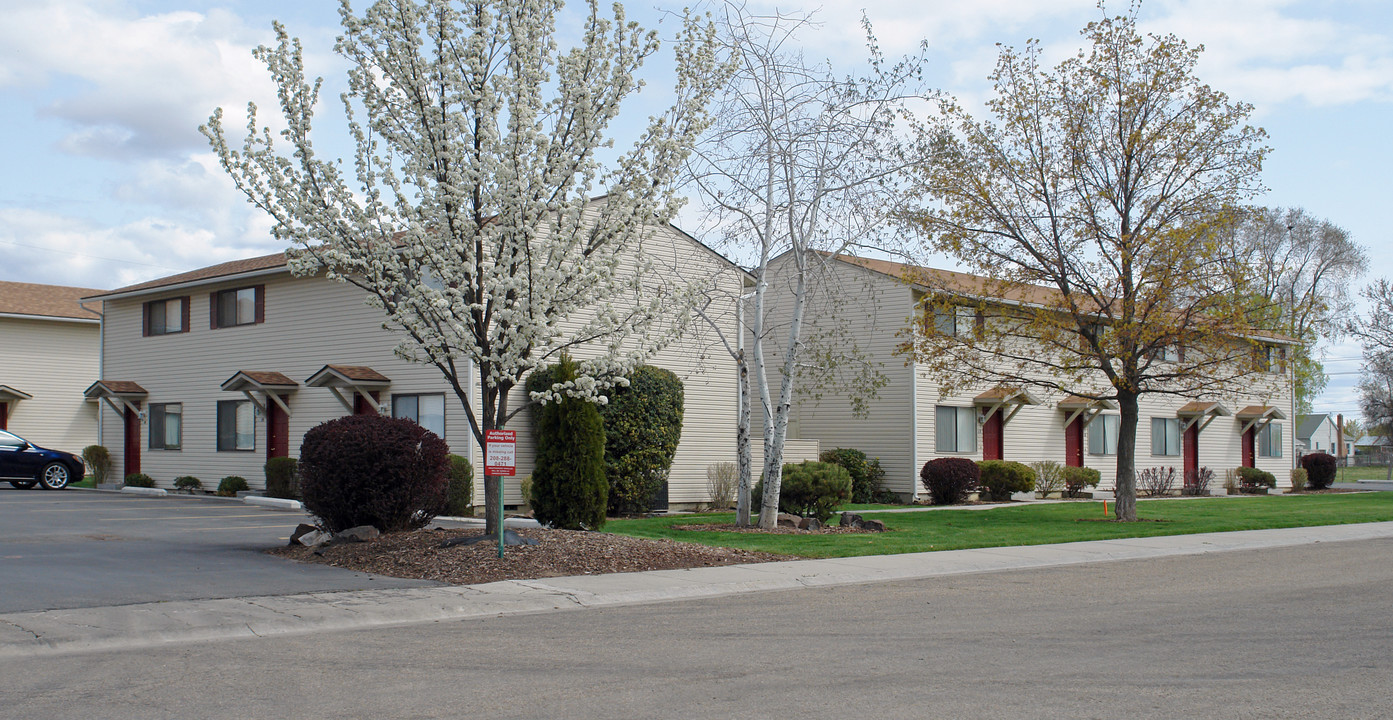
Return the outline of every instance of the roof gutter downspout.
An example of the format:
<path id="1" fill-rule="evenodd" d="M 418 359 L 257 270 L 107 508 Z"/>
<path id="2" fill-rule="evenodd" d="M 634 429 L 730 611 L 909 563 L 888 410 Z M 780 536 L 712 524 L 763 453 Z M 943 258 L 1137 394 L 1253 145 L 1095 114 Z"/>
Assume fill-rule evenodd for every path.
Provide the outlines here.
<path id="1" fill-rule="evenodd" d="M 97 381 L 105 377 L 104 368 L 104 355 L 105 345 L 104 341 L 105 325 L 105 302 L 102 300 L 102 312 L 86 307 L 87 300 L 78 300 L 79 306 L 98 316 L 99 334 L 98 373 Z M 98 403 L 96 412 L 97 428 L 96 444 L 105 447 L 104 439 L 102 403 Z"/>

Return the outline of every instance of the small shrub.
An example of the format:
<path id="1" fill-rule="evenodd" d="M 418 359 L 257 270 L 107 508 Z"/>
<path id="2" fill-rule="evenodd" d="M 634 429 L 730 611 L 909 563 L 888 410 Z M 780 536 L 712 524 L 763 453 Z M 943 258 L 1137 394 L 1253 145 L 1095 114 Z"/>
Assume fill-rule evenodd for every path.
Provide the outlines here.
<path id="1" fill-rule="evenodd" d="M 368 414 L 344 416 L 318 425 L 305 434 L 299 453 L 300 488 L 305 508 L 319 519 L 321 527 L 333 533 L 358 525 L 371 525 L 384 533 L 422 527 L 443 510 L 447 501 L 449 469 L 448 448 L 443 440 L 411 420 Z"/>
<path id="2" fill-rule="evenodd" d="M 1239 492 L 1239 479 L 1238 468 L 1228 468 L 1225 472 L 1224 488 L 1228 494 L 1234 494 Z"/>
<path id="3" fill-rule="evenodd" d="M 735 504 L 738 481 L 738 469 L 736 463 L 728 462 L 709 464 L 706 471 L 708 493 L 710 497 L 710 507 L 714 510 L 727 510 L 732 508 Z"/>
<path id="4" fill-rule="evenodd" d="M 1301 458 L 1301 467 L 1307 471 L 1307 486 L 1314 491 L 1328 488 L 1335 481 L 1337 470 L 1337 461 L 1333 456 L 1327 453 L 1319 452 L 1305 455 Z"/>
<path id="5" fill-rule="evenodd" d="M 1101 473 L 1097 469 L 1082 467 L 1067 466 L 1060 469 L 1061 480 L 1064 486 L 1064 493 L 1067 498 L 1080 498 L 1085 488 L 1096 487 L 1101 479 Z"/>
<path id="6" fill-rule="evenodd" d="M 173 485 L 176 490 L 185 492 L 192 494 L 202 489 L 202 483 L 199 478 L 191 476 L 179 476 L 173 481 Z"/>
<path id="7" fill-rule="evenodd" d="M 976 462 L 966 458 L 948 457 L 928 461 L 921 470 L 921 478 L 930 495 L 931 504 L 938 505 L 960 504 L 966 501 L 967 495 L 978 487 L 980 480 L 980 471 Z"/>
<path id="8" fill-rule="evenodd" d="M 988 460 L 979 463 L 980 484 L 989 494 L 993 501 L 1010 501 L 1013 493 L 1033 491 L 1035 484 L 1036 473 L 1030 466 L 1014 461 Z"/>
<path id="9" fill-rule="evenodd" d="M 113 465 L 109 451 L 102 445 L 89 445 L 82 450 L 82 458 L 92 477 L 94 485 L 108 482 L 113 469 Z"/>
<path id="10" fill-rule="evenodd" d="M 532 476 L 531 501 L 534 517 L 540 523 L 554 528 L 599 530 L 606 521 L 608 486 L 605 471 L 605 433 L 603 421 L 595 404 L 583 399 L 566 397 L 537 406 L 532 415 L 534 436 L 537 448 Z M 557 365 L 532 373 L 525 384 L 529 392 L 548 391 L 553 384 L 573 381 L 577 376 L 577 363 L 563 353 Z"/>
<path id="11" fill-rule="evenodd" d="M 297 459 L 288 457 L 270 458 L 264 465 L 264 472 L 266 480 L 266 494 L 270 497 L 288 499 L 299 499 L 299 491 Z"/>
<path id="12" fill-rule="evenodd" d="M 526 475 L 519 482 L 519 490 L 523 504 L 530 508 L 533 506 L 532 479 L 531 475 Z"/>
<path id="13" fill-rule="evenodd" d="M 133 473 L 125 476 L 124 481 L 125 486 L 132 487 L 151 488 L 155 488 L 155 481 L 149 476 L 143 473 Z"/>
<path id="14" fill-rule="evenodd" d="M 1290 472 L 1290 478 L 1291 488 L 1293 492 L 1300 492 L 1306 488 L 1308 480 L 1308 471 L 1303 468 L 1293 468 Z"/>
<path id="15" fill-rule="evenodd" d="M 449 480 L 445 513 L 452 516 L 460 517 L 470 515 L 472 511 L 473 479 L 474 471 L 468 459 L 462 456 L 451 454 L 449 458 L 450 463 Z"/>
<path id="16" fill-rule="evenodd" d="M 1239 490 L 1244 493 L 1255 493 L 1264 488 L 1274 488 L 1277 480 L 1273 474 L 1256 468 L 1246 467 L 1241 467 L 1236 470 L 1238 478 Z"/>
<path id="17" fill-rule="evenodd" d="M 1176 474 L 1175 467 L 1157 468 L 1145 468 L 1137 473 L 1136 484 L 1138 489 L 1145 493 L 1146 497 L 1155 497 L 1168 495 L 1173 488 Z"/>
<path id="18" fill-rule="evenodd" d="M 1035 475 L 1034 488 L 1043 497 L 1047 497 L 1052 493 L 1063 489 L 1062 465 L 1055 461 L 1037 461 L 1030 466 Z"/>
<path id="19" fill-rule="evenodd" d="M 876 501 L 876 497 L 884 492 L 881 487 L 885 474 L 878 458 L 868 458 L 863 451 L 847 448 L 837 448 L 820 453 L 819 461 L 835 464 L 847 470 L 852 480 L 852 503 L 871 503 Z"/>
<path id="20" fill-rule="evenodd" d="M 852 498 L 852 478 L 845 468 L 835 464 L 809 461 L 784 465 L 780 489 L 780 510 L 808 517 L 815 517 L 824 524 L 830 517 L 834 509 Z"/>
<path id="21" fill-rule="evenodd" d="M 1216 474 L 1212 470 L 1206 467 L 1202 467 L 1195 471 L 1187 471 L 1182 488 L 1182 494 L 1189 496 L 1206 496 L 1210 494 L 1210 487 Z"/>
<path id="22" fill-rule="evenodd" d="M 216 495 L 224 497 L 235 497 L 238 492 L 246 492 L 250 490 L 248 482 L 243 478 L 239 476 L 227 476 L 221 480 L 216 491 Z"/>

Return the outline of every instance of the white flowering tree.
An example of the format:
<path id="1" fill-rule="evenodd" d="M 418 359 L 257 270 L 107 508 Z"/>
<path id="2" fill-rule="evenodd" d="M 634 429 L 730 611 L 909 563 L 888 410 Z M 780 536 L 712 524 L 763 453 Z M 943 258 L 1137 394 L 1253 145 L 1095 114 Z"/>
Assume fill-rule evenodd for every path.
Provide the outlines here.
<path id="1" fill-rule="evenodd" d="M 886 222 L 896 208 L 895 179 L 907 167 L 896 154 L 893 133 L 908 87 L 920 78 L 921 58 L 886 64 L 865 21 L 871 68 L 866 77 L 839 77 L 826 65 L 808 60 L 797 46 L 799 34 L 810 26 L 809 15 L 756 15 L 733 3 L 726 3 L 719 25 L 722 54 L 729 64 L 731 79 L 715 106 L 713 126 L 690 161 L 690 182 L 705 201 L 711 223 L 734 254 L 752 258 L 755 286 L 744 303 L 742 332 L 747 328 L 752 341 L 748 353 L 737 343 L 725 343 L 740 368 L 742 400 L 740 425 L 737 524 L 749 523 L 750 503 L 749 394 L 758 396 L 764 450 L 761 528 L 776 525 L 785 440 L 795 387 L 798 380 L 873 390 L 885 382 L 873 366 L 849 355 L 845 333 L 826 347 L 813 347 L 802 327 L 811 286 L 830 255 L 893 242 L 897 232 Z M 789 294 L 788 317 L 776 323 L 770 317 L 771 262 L 786 254 L 790 270 L 774 291 Z M 767 361 L 777 353 L 776 379 Z"/>
<path id="2" fill-rule="evenodd" d="M 579 379 L 531 397 L 537 403 L 565 395 L 597 400 L 601 388 L 682 332 L 685 294 L 644 271 L 641 248 L 646 229 L 667 221 L 675 210 L 670 184 L 708 120 L 704 109 L 716 78 L 711 28 L 687 18 L 676 41 L 677 81 L 673 107 L 653 118 L 631 148 L 606 165 L 597 154 L 613 143 L 606 135 L 623 102 L 642 87 L 635 72 L 660 46 L 656 35 L 626 21 L 620 4 L 607 16 L 590 0 L 576 46 L 561 50 L 554 35 L 561 1 L 477 0 L 379 0 L 358 16 L 344 0 L 340 11 L 343 30 L 335 48 L 350 64 L 342 102 L 356 150 L 349 169 L 342 160 L 319 157 L 310 137 L 322 79 L 307 80 L 299 43 L 277 23 L 278 45 L 255 50 L 277 85 L 285 129 L 276 134 L 259 122 L 253 104 L 241 148 L 230 145 L 219 108 L 202 130 L 237 186 L 275 221 L 273 233 L 291 247 L 291 269 L 298 274 L 320 273 L 361 288 L 401 338 L 396 354 L 438 368 L 462 404 L 475 439 L 482 447 L 485 431 L 503 428 L 522 409 L 508 397 L 526 374 L 580 343 L 601 351 L 582 365 Z M 484 478 L 489 533 L 500 527 L 501 477 Z M 469 383 L 471 365 L 481 386 L 477 407 Z"/>

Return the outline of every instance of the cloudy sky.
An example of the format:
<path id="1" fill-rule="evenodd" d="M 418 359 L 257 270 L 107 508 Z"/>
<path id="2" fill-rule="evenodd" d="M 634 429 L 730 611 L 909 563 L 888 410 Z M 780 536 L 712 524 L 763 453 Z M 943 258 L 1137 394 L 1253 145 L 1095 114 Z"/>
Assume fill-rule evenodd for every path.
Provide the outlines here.
<path id="1" fill-rule="evenodd" d="M 338 26 L 337 2 L 330 0 L 0 0 L 0 168 L 0 279 L 111 288 L 214 263 L 282 250 L 268 234 L 269 223 L 237 194 L 215 163 L 197 127 L 220 105 L 235 129 L 248 99 L 269 110 L 275 107 L 273 89 L 250 53 L 255 45 L 272 42 L 271 22 L 278 19 L 304 42 L 310 72 L 326 76 L 325 97 L 335 98 L 342 88 L 342 62 L 331 53 Z M 1203 81 L 1257 107 L 1254 120 L 1268 131 L 1273 151 L 1264 169 L 1267 206 L 1300 206 L 1345 228 L 1372 251 L 1371 276 L 1393 276 L 1393 249 L 1385 218 L 1393 171 L 1393 4 L 1382 0 L 1147 0 L 1140 13 L 1144 30 L 1175 34 L 1206 47 L 1198 74 Z M 1101 15 L 1094 0 L 888 0 L 871 3 L 823 0 L 818 31 L 805 36 L 809 51 L 848 65 L 864 55 L 857 23 L 864 6 L 888 56 L 910 51 L 921 38 L 929 42 L 928 83 L 975 105 L 984 97 L 999 43 L 1016 46 L 1035 36 L 1053 60 L 1079 48 L 1078 30 Z M 1325 347 L 1332 383 L 1316 409 L 1351 412 L 1358 348 L 1348 345 Z M 649 2 L 627 4 L 631 17 L 657 27 L 664 9 Z M 643 119 L 662 94 L 650 91 L 632 112 Z M 653 67 L 652 87 L 663 86 L 662 67 Z"/>

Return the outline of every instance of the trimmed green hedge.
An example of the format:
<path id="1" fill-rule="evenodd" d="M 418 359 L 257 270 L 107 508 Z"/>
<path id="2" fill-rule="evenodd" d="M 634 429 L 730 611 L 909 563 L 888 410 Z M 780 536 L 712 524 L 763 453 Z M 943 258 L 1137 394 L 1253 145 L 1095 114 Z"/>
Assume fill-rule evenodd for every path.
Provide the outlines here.
<path id="1" fill-rule="evenodd" d="M 671 371 L 647 365 L 637 367 L 626 376 L 628 387 L 617 386 L 606 392 L 607 402 L 598 408 L 603 424 L 605 440 L 605 473 L 608 483 L 607 508 L 611 516 L 647 512 L 667 479 L 682 431 L 684 407 L 684 391 L 682 381 Z"/>
<path id="2" fill-rule="evenodd" d="M 605 474 L 605 432 L 602 419 L 595 404 L 586 400 L 567 397 L 558 402 L 552 401 L 536 407 L 532 415 L 534 436 L 537 448 L 531 486 L 531 503 L 536 521 L 555 528 L 599 530 L 606 521 L 608 486 Z M 577 377 L 577 364 L 564 353 L 557 364 L 534 372 L 526 380 L 528 393 L 546 390 L 554 384 L 572 381 Z"/>

